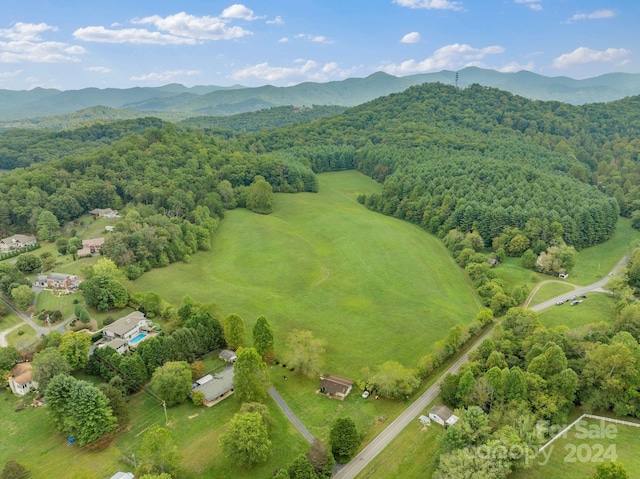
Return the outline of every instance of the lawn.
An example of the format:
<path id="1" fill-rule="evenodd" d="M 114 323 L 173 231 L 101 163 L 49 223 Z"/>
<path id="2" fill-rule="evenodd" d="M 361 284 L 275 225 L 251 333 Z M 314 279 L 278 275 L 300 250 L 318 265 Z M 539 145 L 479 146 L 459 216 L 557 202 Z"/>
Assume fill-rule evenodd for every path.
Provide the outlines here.
<path id="1" fill-rule="evenodd" d="M 539 282 L 549 278 L 547 275 L 544 275 L 522 267 L 520 258 L 505 258 L 505 260 L 492 270 L 498 277 L 504 281 L 505 285 L 505 291 L 511 293 L 515 287 L 525 285 L 530 292 L 535 286 Z"/>
<path id="2" fill-rule="evenodd" d="M 593 323 L 602 322 L 613 322 L 613 309 L 615 302 L 611 296 L 605 293 L 592 292 L 587 294 L 582 303 L 572 306 L 568 302 L 558 306 L 553 306 L 539 313 L 540 322 L 546 327 L 552 328 L 557 326 L 566 325 L 571 329 Z"/>
<path id="3" fill-rule="evenodd" d="M 599 421 L 590 420 L 585 427 L 592 431 L 598 431 L 597 437 L 592 439 L 581 438 L 581 432 L 573 427 L 564 438 L 559 439 L 550 446 L 551 451 L 544 451 L 548 458 L 538 457 L 533 460 L 533 466 L 529 469 L 515 471 L 510 477 L 514 479 L 545 479 L 549 478 L 582 479 L 593 476 L 598 462 L 607 462 L 612 459 L 605 456 L 604 451 L 614 453 L 617 457 L 616 461 L 623 464 L 632 478 L 640 478 L 640 457 L 637 452 L 640 448 L 640 428 L 608 424 L 607 429 L 602 429 L 602 434 L 597 428 L 601 427 Z"/>
<path id="4" fill-rule="evenodd" d="M 357 477 L 361 479 L 419 479 L 431 477 L 436 466 L 435 461 L 439 448 L 438 442 L 440 437 L 444 435 L 445 429 L 434 422 L 428 427 L 424 429 L 417 419 L 409 425 L 382 451 L 369 463 Z M 422 413 L 426 415 L 428 411 L 434 404 L 430 404 Z"/>
<path id="5" fill-rule="evenodd" d="M 620 217 L 618 220 L 615 232 L 611 238 L 606 242 L 583 250 L 579 252 L 577 262 L 569 277 L 572 283 L 579 285 L 589 285 L 601 279 L 608 274 L 628 250 L 630 246 L 640 240 L 640 232 L 631 227 L 631 222 L 629 219 Z"/>
<path id="6" fill-rule="evenodd" d="M 58 310 L 62 313 L 63 321 L 69 318 L 74 313 L 75 305 L 73 301 L 77 300 L 82 303 L 84 301 L 81 293 L 78 292 L 66 295 L 63 294 L 59 296 L 48 290 L 44 290 L 39 293 L 36 299 L 36 311 L 38 312 L 44 309 L 53 311 Z"/>
<path id="7" fill-rule="evenodd" d="M 440 240 L 409 223 L 369 211 L 356 201 L 357 193 L 380 192 L 380 185 L 369 178 L 353 171 L 319 174 L 320 193 L 275 194 L 275 212 L 267 216 L 239 209 L 228 212 L 214 238 L 212 251 L 194 255 L 190 264 L 180 263 L 146 273 L 133 284 L 135 291 L 153 291 L 176 305 L 186 293 L 199 301 L 217 303 L 224 314 L 237 313 L 244 318 L 249 332 L 259 314 L 265 314 L 275 331 L 277 355 L 281 353 L 288 332 L 295 328 L 312 330 L 315 336 L 327 340 L 327 372 L 356 379 L 363 366 L 375 366 L 392 358 L 411 367 L 454 325 L 469 322 L 479 308 L 461 270 L 454 262 Z"/>
<path id="8" fill-rule="evenodd" d="M 542 284 L 534 296 L 529 305 L 532 306 L 539 304 L 563 294 L 571 292 L 575 289 L 574 285 L 554 280 L 543 284 Z"/>
<path id="9" fill-rule="evenodd" d="M 130 466 L 121 461 L 122 455 L 131 458 L 137 451 L 144 432 L 155 424 L 165 427 L 164 410 L 150 394 L 142 392 L 133 396 L 130 402 L 131 427 L 129 431 L 118 436 L 109 447 L 101 451 L 89 452 L 77 447 L 67 447 L 66 439 L 53 428 L 44 408 L 28 408 L 15 412 L 19 399 L 4 391 L 0 391 L 0 429 L 3 433 L 0 437 L 0 465 L 11 459 L 17 459 L 31 470 L 33 479 L 41 479 L 53 477 L 67 477 L 92 479 L 98 477 L 109 477 L 117 470 L 131 470 Z M 274 424 L 270 437 L 273 444 L 273 455 L 267 463 L 250 469 L 241 469 L 224 458 L 218 446 L 219 435 L 226 429 L 226 424 L 239 409 L 239 402 L 232 396 L 212 408 L 200 407 L 187 403 L 168 409 L 169 428 L 182 456 L 181 464 L 185 471 L 180 477 L 186 479 L 213 477 L 224 479 L 249 479 L 257 477 L 270 477 L 276 468 L 286 466 L 307 448 L 305 440 L 292 426 L 272 400 L 268 403 Z"/>

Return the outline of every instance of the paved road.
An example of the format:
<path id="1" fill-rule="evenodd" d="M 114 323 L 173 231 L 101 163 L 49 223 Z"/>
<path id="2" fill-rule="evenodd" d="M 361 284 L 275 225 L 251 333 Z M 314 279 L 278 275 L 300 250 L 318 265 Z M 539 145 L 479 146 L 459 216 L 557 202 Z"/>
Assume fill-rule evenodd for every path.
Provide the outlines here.
<path id="1" fill-rule="evenodd" d="M 313 443 L 314 437 L 307 429 L 302 423 L 295 415 L 274 387 L 269 388 L 269 393 L 287 417 L 292 424 L 296 427 L 309 443 Z"/>
<path id="2" fill-rule="evenodd" d="M 57 330 L 62 333 L 66 331 L 65 327 L 67 323 L 73 319 L 75 315 L 72 315 L 64 321 L 59 324 L 54 328 L 44 327 L 39 325 L 34 321 L 31 318 L 29 314 L 26 314 L 18 309 L 8 300 L 0 295 L 0 300 L 4 303 L 21 319 L 27 324 L 34 329 L 37 338 L 39 338 L 49 333 L 53 330 Z"/>
<path id="3" fill-rule="evenodd" d="M 1 331 L 0 332 L 0 347 L 4 347 L 8 346 L 8 344 L 6 340 L 6 336 L 15 330 L 22 326 L 22 325 L 23 324 L 19 323 L 14 326 L 8 329 Z"/>
<path id="4" fill-rule="evenodd" d="M 409 423 L 415 422 L 417 417 L 424 408 L 438 396 L 440 383 L 447 374 L 455 374 L 468 359 L 468 354 L 478 348 L 480 344 L 492 334 L 492 328 L 475 342 L 452 366 L 441 375 L 439 379 L 410 405 L 388 426 L 346 465 L 339 467 L 333 477 L 337 479 L 353 479 L 367 466 L 369 462 L 379 454 Z M 560 299 L 589 292 L 601 290 L 609 280 L 608 276 L 589 286 L 583 287 L 529 308 L 535 311 L 540 311 L 554 305 Z M 614 275 L 626 262 L 626 256 L 615 267 L 613 271 Z"/>

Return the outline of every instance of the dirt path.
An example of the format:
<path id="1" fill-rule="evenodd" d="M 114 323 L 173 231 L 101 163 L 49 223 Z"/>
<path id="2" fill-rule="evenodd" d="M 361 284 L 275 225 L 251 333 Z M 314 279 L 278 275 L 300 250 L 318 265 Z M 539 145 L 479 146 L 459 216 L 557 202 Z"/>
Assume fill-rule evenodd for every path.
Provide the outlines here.
<path id="1" fill-rule="evenodd" d="M 0 331 L 0 347 L 4 347 L 8 346 L 8 344 L 6 340 L 6 336 L 23 325 L 23 323 L 19 323 L 14 326 L 6 330 L 2 331 Z"/>
<path id="2" fill-rule="evenodd" d="M 525 301 L 523 305 L 524 308 L 528 308 L 535 295 L 536 295 L 540 288 L 546 284 L 553 283 L 559 283 L 571 286 L 575 290 L 581 287 L 571 283 L 555 279 L 551 279 L 549 280 L 545 280 L 537 284 L 530 293 Z"/>

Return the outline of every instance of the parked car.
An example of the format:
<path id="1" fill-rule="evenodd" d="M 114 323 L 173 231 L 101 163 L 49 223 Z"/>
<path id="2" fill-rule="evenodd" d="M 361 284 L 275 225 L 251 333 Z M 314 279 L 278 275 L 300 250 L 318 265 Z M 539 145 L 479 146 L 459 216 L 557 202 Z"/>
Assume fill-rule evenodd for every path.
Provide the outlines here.
<path id="1" fill-rule="evenodd" d="M 365 390 L 362 394 L 362 398 L 366 399 L 367 398 L 369 397 L 370 393 L 370 392 Z"/>
<path id="2" fill-rule="evenodd" d="M 580 301 L 574 300 L 575 301 L 571 301 L 570 306 L 574 306 L 580 303 Z"/>
<path id="3" fill-rule="evenodd" d="M 561 299 L 556 302 L 556 305 L 561 305 L 567 302 L 567 299 Z"/>

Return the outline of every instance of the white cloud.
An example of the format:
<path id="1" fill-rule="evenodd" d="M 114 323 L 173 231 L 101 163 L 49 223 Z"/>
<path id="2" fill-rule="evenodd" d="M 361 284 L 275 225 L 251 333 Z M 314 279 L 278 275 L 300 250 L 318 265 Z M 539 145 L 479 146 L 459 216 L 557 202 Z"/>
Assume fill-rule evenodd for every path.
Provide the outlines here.
<path id="1" fill-rule="evenodd" d="M 86 70 L 94 72 L 103 73 L 109 73 L 113 71 L 110 69 L 111 68 L 99 66 L 95 66 L 93 67 L 87 67 Z"/>
<path id="2" fill-rule="evenodd" d="M 403 43 L 410 44 L 419 42 L 421 40 L 421 36 L 420 33 L 416 32 L 412 32 L 403 36 L 402 40 L 401 38 L 401 43 Z"/>
<path id="3" fill-rule="evenodd" d="M 235 19 L 241 19 L 251 21 L 260 18 L 255 16 L 253 11 L 245 6 L 241 4 L 234 4 L 224 10 L 221 15 L 222 18 Z"/>
<path id="4" fill-rule="evenodd" d="M 436 50 L 432 56 L 421 61 L 417 61 L 414 59 L 407 60 L 399 64 L 388 64 L 379 68 L 389 74 L 400 75 L 404 75 L 424 72 L 439 71 L 445 69 L 454 69 L 459 67 L 475 65 L 482 65 L 477 62 L 489 55 L 504 53 L 505 49 L 500 46 L 490 46 L 482 48 L 475 48 L 465 44 L 454 44 L 447 45 Z"/>
<path id="5" fill-rule="evenodd" d="M 56 27 L 44 23 L 36 24 L 18 22 L 8 29 L 0 29 L 0 38 L 5 38 L 10 41 L 0 41 L 0 63 L 16 63 L 24 61 L 37 62 L 73 62 L 80 61 L 80 56 L 86 52 L 82 47 L 61 42 L 47 41 L 42 41 L 41 33 L 48 31 L 57 31 Z"/>
<path id="6" fill-rule="evenodd" d="M 9 42 L 0 42 L 0 63 L 17 63 L 23 61 L 37 62 L 42 63 L 65 62 L 76 62 L 80 61 L 80 56 L 86 52 L 83 47 L 57 42 L 41 42 L 37 43 L 26 41 L 11 41 Z"/>
<path id="7" fill-rule="evenodd" d="M 259 18 L 253 15 L 253 11 L 240 4 L 234 4 L 223 11 L 220 17 L 203 16 L 199 17 L 182 12 L 164 17 L 156 15 L 130 20 L 135 25 L 151 25 L 158 31 L 152 31 L 145 28 L 106 28 L 102 26 L 90 26 L 77 29 L 74 33 L 75 37 L 82 40 L 105 43 L 123 43 L 164 45 L 169 44 L 195 44 L 205 41 L 230 40 L 252 35 L 252 32 L 241 27 L 229 24 L 235 19 L 252 20 Z"/>
<path id="8" fill-rule="evenodd" d="M 432 9 L 451 10 L 458 11 L 463 10 L 462 3 L 458 1 L 442 0 L 393 0 L 393 2 L 401 6 L 410 8 L 415 9 L 421 8 L 422 9 Z"/>
<path id="9" fill-rule="evenodd" d="M 51 26 L 44 23 L 36 24 L 18 22 L 8 29 L 0 29 L 0 37 L 6 38 L 17 41 L 36 41 L 41 40 L 40 32 L 41 33 L 48 30 L 57 31 L 57 27 Z"/>
<path id="10" fill-rule="evenodd" d="M 290 40 L 286 37 L 284 37 L 280 39 L 279 38 L 278 43 L 285 43 L 289 41 Z"/>
<path id="11" fill-rule="evenodd" d="M 206 16 L 198 17 L 182 12 L 162 18 L 157 15 L 134 20 L 131 23 L 138 24 L 153 24 L 158 30 L 167 32 L 171 35 L 200 40 L 226 40 L 238 38 L 252 34 L 250 31 L 246 30 L 241 27 L 228 25 L 228 19 Z"/>
<path id="12" fill-rule="evenodd" d="M 15 71 L 1 72 L 0 73 L 0 79 L 8 78 L 12 78 L 18 76 L 21 72 L 22 74 L 23 70 L 13 70 Z"/>
<path id="13" fill-rule="evenodd" d="M 280 25 L 285 23 L 281 16 L 277 16 L 272 20 L 267 20 L 266 22 L 267 24 L 271 24 Z"/>
<path id="14" fill-rule="evenodd" d="M 133 76 L 129 79 L 132 81 L 146 82 L 159 83 L 163 83 L 175 81 L 177 78 L 181 78 L 189 76 L 199 75 L 201 72 L 197 70 L 176 70 L 172 71 L 167 71 L 159 73 L 155 72 L 138 76 Z"/>
<path id="15" fill-rule="evenodd" d="M 622 58 L 632 53 L 628 50 L 623 48 L 609 48 L 603 51 L 599 51 L 583 47 L 579 47 L 572 52 L 561 55 L 553 60 L 553 66 L 556 68 L 567 68 L 572 66 L 585 64 L 595 62 L 610 62 L 624 59 Z"/>
<path id="16" fill-rule="evenodd" d="M 540 0 L 513 0 L 518 4 L 526 4 L 531 9 L 535 11 L 540 11 L 543 9 Z"/>
<path id="17" fill-rule="evenodd" d="M 321 65 L 312 60 L 297 59 L 293 62 L 300 64 L 295 67 L 281 67 L 271 66 L 266 62 L 262 63 L 239 70 L 232 73 L 231 77 L 236 80 L 249 80 L 253 79 L 258 80 L 279 83 L 291 84 L 309 81 L 325 82 L 331 79 L 338 78 L 347 78 L 355 69 L 343 69 L 335 62 L 331 62 Z"/>
<path id="18" fill-rule="evenodd" d="M 331 44 L 335 42 L 331 40 L 324 36 L 307 34 L 301 34 L 303 33 L 295 35 L 295 38 L 303 38 L 308 40 L 312 42 L 328 44 Z"/>
<path id="19" fill-rule="evenodd" d="M 534 68 L 534 62 L 530 61 L 524 65 L 520 65 L 519 63 L 515 62 L 511 62 L 496 69 L 499 71 L 505 73 L 513 73 L 524 70 L 532 71 Z"/>
<path id="20" fill-rule="evenodd" d="M 196 44 L 196 39 L 166 34 L 158 32 L 152 32 L 146 29 L 139 29 L 133 28 L 114 30 L 107 29 L 102 26 L 91 26 L 78 29 L 73 33 L 74 37 L 80 40 L 103 43 L 123 43 L 164 45 L 169 44 Z"/>
<path id="21" fill-rule="evenodd" d="M 573 15 L 570 19 L 568 19 L 566 23 L 573 23 L 582 20 L 586 20 L 601 19 L 612 18 L 616 16 L 615 11 L 611 10 L 597 10 L 590 13 L 577 13 Z"/>

